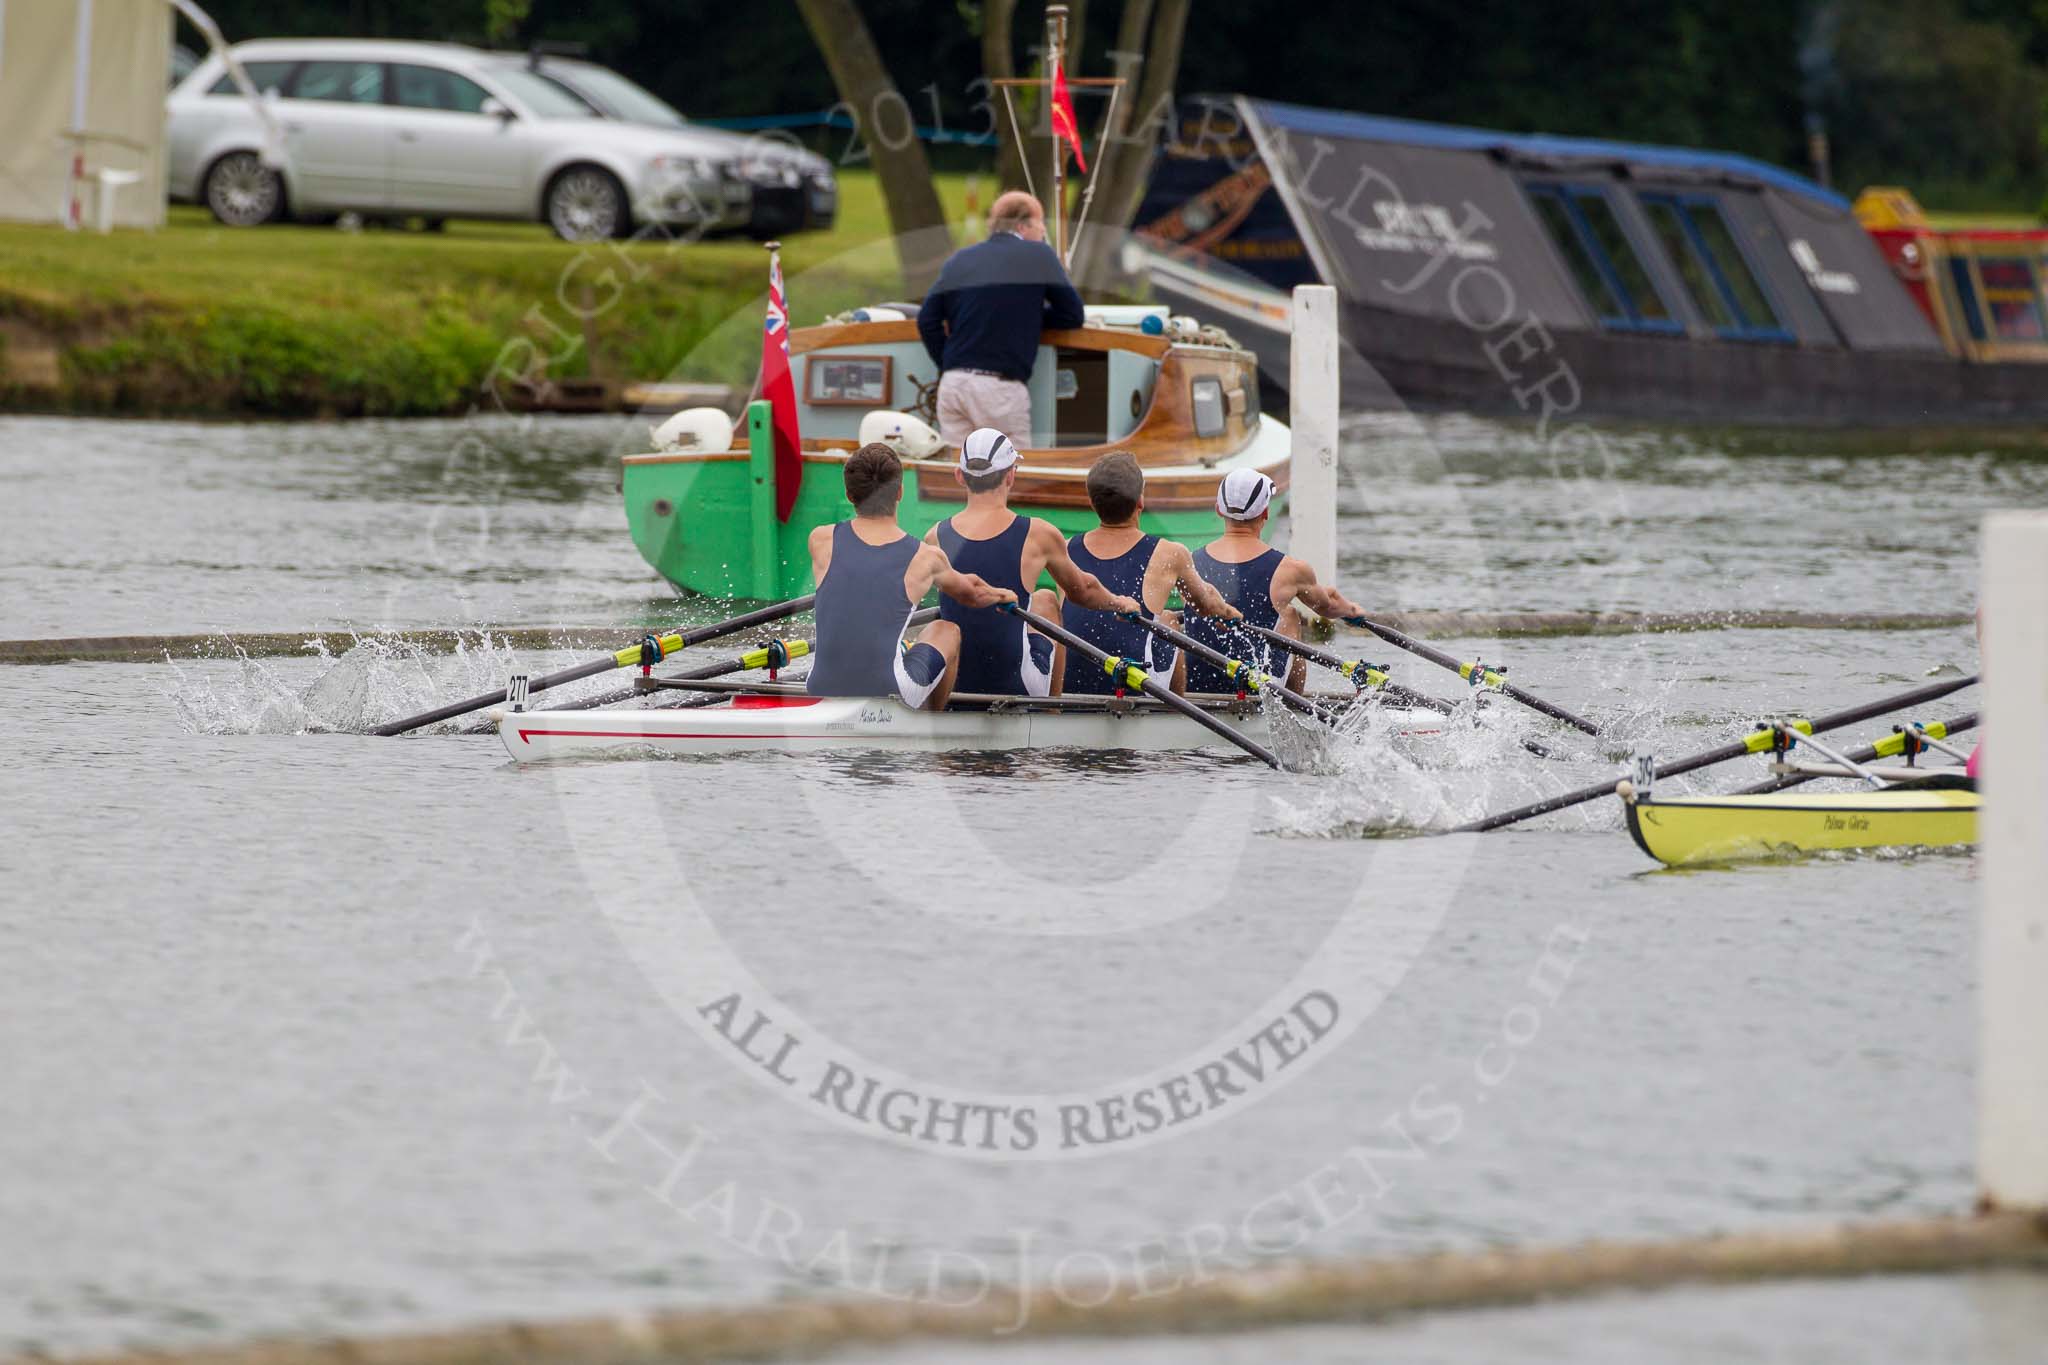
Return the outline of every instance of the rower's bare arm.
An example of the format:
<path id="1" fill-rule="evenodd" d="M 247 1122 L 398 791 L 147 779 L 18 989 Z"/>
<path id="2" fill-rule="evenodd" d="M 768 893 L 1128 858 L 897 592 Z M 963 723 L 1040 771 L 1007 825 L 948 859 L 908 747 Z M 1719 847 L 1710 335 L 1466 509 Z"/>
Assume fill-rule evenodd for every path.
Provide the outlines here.
<path id="1" fill-rule="evenodd" d="M 1276 605 L 1283 608 L 1298 599 L 1312 610 L 1325 617 L 1343 619 L 1364 614 L 1364 608 L 1347 597 L 1333 585 L 1318 584 L 1314 569 L 1304 561 L 1289 556 L 1284 562 L 1275 577 L 1274 590 Z"/>
<path id="2" fill-rule="evenodd" d="M 1018 599 L 1012 590 L 991 585 L 978 575 L 961 573 L 948 568 L 937 580 L 940 591 L 969 607 L 982 608 L 1015 603 Z"/>
<path id="3" fill-rule="evenodd" d="M 1232 620 L 1242 619 L 1242 612 L 1223 598 L 1220 592 L 1199 575 L 1195 567 L 1192 553 L 1183 545 L 1165 541 L 1175 575 L 1176 586 L 1183 600 L 1198 614 Z"/>
<path id="4" fill-rule="evenodd" d="M 1134 599 L 1110 593 L 1096 576 L 1075 564 L 1068 552 L 1066 541 L 1049 522 L 1034 519 L 1031 534 L 1034 545 L 1044 556 L 1045 568 L 1066 600 L 1082 608 L 1118 612 L 1133 615 L 1142 614 L 1143 606 Z"/>
<path id="5" fill-rule="evenodd" d="M 822 584 L 831 561 L 834 533 L 834 526 L 827 524 L 814 527 L 808 536 L 808 546 L 813 568 L 813 581 Z"/>
<path id="6" fill-rule="evenodd" d="M 990 585 L 978 575 L 959 572 L 953 569 L 944 551 L 933 543 L 921 548 L 913 559 L 911 573 L 916 582 L 906 584 L 910 601 L 920 601 L 931 587 L 969 607 L 988 607 L 1016 601 L 1014 591 Z"/>

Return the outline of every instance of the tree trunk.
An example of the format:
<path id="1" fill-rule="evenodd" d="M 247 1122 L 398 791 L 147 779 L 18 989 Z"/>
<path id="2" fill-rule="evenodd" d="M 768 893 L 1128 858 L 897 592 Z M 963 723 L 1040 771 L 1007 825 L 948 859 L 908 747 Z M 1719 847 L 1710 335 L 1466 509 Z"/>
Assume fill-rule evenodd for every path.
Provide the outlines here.
<path id="1" fill-rule="evenodd" d="M 1113 108 L 1106 107 L 1099 137 L 1105 147 L 1126 134 L 1133 121 L 1132 110 L 1135 106 L 1143 70 L 1145 39 L 1153 8 L 1153 0 L 1125 0 L 1115 45 L 1110 54 L 1111 68 L 1110 75 L 1123 78 L 1127 84 L 1119 93 Z"/>
<path id="2" fill-rule="evenodd" d="M 1071 77 L 1079 72 L 1085 36 L 1088 0 L 1066 0 L 1069 11 L 1067 42 L 1063 57 L 1066 72 Z"/>
<path id="3" fill-rule="evenodd" d="M 849 110 L 876 172 L 890 220 L 906 291 L 918 296 L 929 288 L 953 243 L 923 146 L 914 133 L 914 113 L 895 85 L 854 0 L 796 0 L 798 8 L 831 73 L 843 107 Z"/>
<path id="4" fill-rule="evenodd" d="M 1014 99 L 1015 91 L 1007 93 L 993 82 L 1015 77 L 1014 42 L 1014 19 L 1016 0 L 984 0 L 982 11 L 982 52 L 983 74 L 990 83 L 987 92 L 998 141 L 997 192 L 1025 186 L 1023 150 L 1011 134 L 1007 102 Z"/>
<path id="5" fill-rule="evenodd" d="M 1074 258 L 1076 283 L 1103 290 L 1123 284 L 1118 250 L 1140 205 L 1163 129 L 1173 128 L 1174 92 L 1191 0 L 1125 0 L 1118 45 L 1120 53 L 1131 54 L 1136 36 L 1145 29 L 1149 11 L 1149 37 L 1141 58 L 1119 57 L 1117 73 L 1128 81 L 1121 94 L 1113 134 L 1106 135 L 1098 154 L 1102 160 L 1084 237 Z"/>

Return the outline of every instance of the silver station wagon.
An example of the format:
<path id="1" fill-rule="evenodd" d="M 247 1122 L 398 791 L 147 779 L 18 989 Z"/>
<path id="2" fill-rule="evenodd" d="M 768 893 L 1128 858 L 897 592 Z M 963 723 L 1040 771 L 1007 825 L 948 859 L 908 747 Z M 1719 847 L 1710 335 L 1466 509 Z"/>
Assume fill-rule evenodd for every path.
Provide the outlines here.
<path id="1" fill-rule="evenodd" d="M 653 128 L 597 117 L 587 103 L 497 55 L 454 44 L 339 40 L 260 40 L 233 49 L 283 134 L 283 166 L 266 165 L 264 123 L 216 54 L 200 64 L 171 94 L 168 106 L 169 180 L 172 198 L 205 204 L 224 225 L 249 226 L 287 219 L 321 222 L 350 212 L 367 219 L 423 218 L 431 227 L 450 217 L 540 220 L 566 240 L 590 240 L 626 235 L 642 224 L 679 232 L 743 229 L 752 217 L 752 188 L 727 139 L 683 128 Z"/>

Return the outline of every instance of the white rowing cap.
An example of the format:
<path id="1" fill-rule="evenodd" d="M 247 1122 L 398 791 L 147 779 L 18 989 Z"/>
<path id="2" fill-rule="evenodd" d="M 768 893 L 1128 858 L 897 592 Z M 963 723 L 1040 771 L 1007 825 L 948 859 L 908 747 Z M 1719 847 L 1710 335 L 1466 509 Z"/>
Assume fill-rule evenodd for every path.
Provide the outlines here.
<path id="1" fill-rule="evenodd" d="M 980 475 L 1007 470 L 1019 462 L 1018 452 L 1009 438 L 997 429 L 983 427 L 972 431 L 962 446 L 959 461 L 959 469 L 967 474 Z"/>
<path id="2" fill-rule="evenodd" d="M 1275 487 L 1273 480 L 1255 470 L 1240 468 L 1229 472 L 1218 484 L 1216 507 L 1218 514 L 1228 520 L 1239 521 L 1253 520 L 1267 510 Z"/>

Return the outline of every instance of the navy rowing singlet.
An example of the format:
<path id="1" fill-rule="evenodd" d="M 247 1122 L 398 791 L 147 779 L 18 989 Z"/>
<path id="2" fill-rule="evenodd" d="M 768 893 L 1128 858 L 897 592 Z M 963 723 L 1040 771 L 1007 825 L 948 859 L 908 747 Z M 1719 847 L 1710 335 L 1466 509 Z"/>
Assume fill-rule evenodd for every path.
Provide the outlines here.
<path id="1" fill-rule="evenodd" d="M 1194 553 L 1196 573 L 1210 584 L 1251 623 L 1271 630 L 1278 627 L 1279 613 L 1272 600 L 1271 583 L 1285 556 L 1278 548 L 1268 548 L 1263 555 L 1242 563 L 1226 563 L 1213 558 L 1206 547 Z M 1233 624 L 1189 613 L 1184 619 L 1184 633 L 1222 653 L 1284 680 L 1291 657 L 1284 651 L 1251 632 L 1236 628 Z M 1239 687 L 1218 668 L 1191 655 L 1186 686 L 1189 692 L 1234 693 Z"/>
<path id="2" fill-rule="evenodd" d="M 833 552 L 815 606 L 815 661 L 806 680 L 806 690 L 812 695 L 878 697 L 891 695 L 900 689 L 894 671 L 904 631 L 915 606 L 906 596 L 903 579 L 921 543 L 909 534 L 877 547 L 862 540 L 848 521 L 833 527 Z"/>
<path id="3" fill-rule="evenodd" d="M 938 602 L 941 619 L 954 623 L 961 632 L 961 651 L 955 687 L 958 692 L 1045 696 L 1051 643 L 1030 633 L 1020 617 L 996 607 L 970 608 L 943 594 Z M 1014 515 L 1010 524 L 996 536 L 977 540 L 961 535 L 950 517 L 937 524 L 937 539 L 956 572 L 976 574 L 994 587 L 1012 589 L 1020 603 L 1029 604 L 1032 591 L 1022 577 L 1022 558 L 1032 522 L 1026 516 Z"/>
<path id="4" fill-rule="evenodd" d="M 1132 660 L 1163 684 L 1169 683 L 1177 651 L 1141 626 L 1112 612 L 1083 608 L 1067 601 L 1060 612 L 1064 627 L 1112 655 Z M 1144 578 L 1159 540 L 1156 535 L 1143 535 L 1130 549 L 1115 558 L 1100 558 L 1087 549 L 1082 535 L 1073 536 L 1068 543 L 1070 556 L 1078 567 L 1095 575 L 1109 592 L 1143 601 Z M 1116 688 L 1104 667 L 1069 649 L 1065 662 L 1063 691 L 1068 694 L 1111 694 Z"/>

